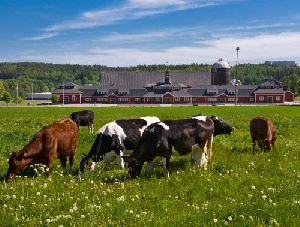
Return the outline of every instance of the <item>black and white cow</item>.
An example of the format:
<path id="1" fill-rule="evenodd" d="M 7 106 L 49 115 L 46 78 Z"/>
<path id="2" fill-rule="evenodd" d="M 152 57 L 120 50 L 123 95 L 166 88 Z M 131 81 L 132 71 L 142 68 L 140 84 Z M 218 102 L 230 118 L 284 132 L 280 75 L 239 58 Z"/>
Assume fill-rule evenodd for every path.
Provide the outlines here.
<path id="1" fill-rule="evenodd" d="M 163 159 L 164 169 L 168 177 L 169 175 L 169 167 L 171 155 L 185 155 L 191 153 L 194 146 L 196 149 L 195 157 L 196 165 L 196 169 L 207 165 L 207 150 L 212 148 L 214 129 L 214 121 L 208 117 L 201 116 L 201 120 L 193 118 L 178 120 L 168 120 L 151 124 L 144 132 L 138 144 L 130 156 L 123 156 L 125 162 L 128 162 L 128 171 L 131 177 L 132 178 L 136 178 L 140 173 L 145 162 L 149 163 L 153 163 Z M 153 169 L 147 167 L 147 172 Z"/>
<path id="2" fill-rule="evenodd" d="M 94 143 L 87 155 L 83 154 L 81 162 L 80 161 L 79 175 L 82 175 L 84 172 L 84 168 L 91 164 L 90 168 L 93 170 L 102 159 L 105 163 L 105 169 L 109 168 L 109 164 L 115 159 L 117 159 L 119 168 L 124 168 L 124 162 L 122 156 L 125 151 L 127 155 L 132 153 L 132 151 L 138 143 L 141 137 L 144 130 L 151 124 L 160 121 L 158 117 L 148 117 L 150 116 L 134 119 L 118 120 L 108 123 L 99 129 Z M 88 163 L 91 159 L 92 163 Z"/>
<path id="3" fill-rule="evenodd" d="M 73 112 L 70 116 L 70 118 L 74 121 L 75 121 L 78 126 L 88 126 L 89 130 L 92 134 L 93 131 L 94 125 L 94 112 L 90 110 L 82 110 L 84 111 Z"/>
<path id="4" fill-rule="evenodd" d="M 222 119 L 216 116 L 212 115 L 209 117 L 214 123 L 214 137 L 218 135 L 225 134 L 229 135 L 234 131 L 234 127 L 233 127 L 228 124 Z M 201 121 L 205 121 L 207 117 L 202 114 L 199 114 L 191 117 Z M 210 161 L 212 156 L 212 149 L 208 149 L 208 161 Z M 195 161 L 194 152 L 192 152 L 191 156 L 191 160 L 194 161 Z"/>

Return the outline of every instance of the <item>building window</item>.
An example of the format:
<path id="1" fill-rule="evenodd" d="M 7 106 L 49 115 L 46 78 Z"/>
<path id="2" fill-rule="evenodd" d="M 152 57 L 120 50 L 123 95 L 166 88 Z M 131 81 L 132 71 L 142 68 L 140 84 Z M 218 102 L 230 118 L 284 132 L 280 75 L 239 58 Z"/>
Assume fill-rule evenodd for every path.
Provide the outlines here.
<path id="1" fill-rule="evenodd" d="M 118 101 L 123 102 L 128 102 L 128 98 L 118 98 Z"/>
<path id="2" fill-rule="evenodd" d="M 140 101 L 140 98 L 135 98 L 135 101 L 138 102 Z"/>
<path id="3" fill-rule="evenodd" d="M 227 101 L 230 102 L 234 102 L 235 100 L 235 98 L 228 98 Z"/>
<path id="4" fill-rule="evenodd" d="M 158 102 L 162 99 L 160 97 L 156 97 L 156 102 Z"/>
<path id="5" fill-rule="evenodd" d="M 90 102 L 91 100 L 91 98 L 85 98 L 86 103 L 87 102 Z"/>
<path id="6" fill-rule="evenodd" d="M 259 96 L 259 101 L 264 101 L 264 96 Z"/>
<path id="7" fill-rule="evenodd" d="M 97 101 L 102 102 L 108 101 L 108 99 L 106 98 L 97 98 Z"/>
<path id="8" fill-rule="evenodd" d="M 175 101 L 178 102 L 180 101 L 180 97 L 175 97 Z"/>
<path id="9" fill-rule="evenodd" d="M 189 97 L 184 97 L 184 102 L 189 102 Z"/>
<path id="10" fill-rule="evenodd" d="M 72 101 L 76 101 L 76 96 L 74 95 L 72 95 Z"/>
<path id="11" fill-rule="evenodd" d="M 253 98 L 250 98 L 250 101 L 253 102 Z"/>
<path id="12" fill-rule="evenodd" d="M 217 100 L 217 98 L 208 98 L 207 101 L 210 102 L 216 102 Z"/>
<path id="13" fill-rule="evenodd" d="M 281 101 L 281 96 L 276 96 L 276 101 Z"/>

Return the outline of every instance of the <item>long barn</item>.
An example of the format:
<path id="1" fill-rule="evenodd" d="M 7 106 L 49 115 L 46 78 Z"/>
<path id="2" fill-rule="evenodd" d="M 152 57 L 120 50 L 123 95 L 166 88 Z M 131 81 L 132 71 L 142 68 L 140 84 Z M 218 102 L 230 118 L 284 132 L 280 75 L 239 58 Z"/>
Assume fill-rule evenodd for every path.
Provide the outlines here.
<path id="1" fill-rule="evenodd" d="M 237 103 L 241 104 L 262 103 L 281 103 L 294 101 L 294 94 L 286 89 L 280 82 L 272 79 L 267 79 L 262 81 L 257 85 L 239 85 L 241 86 L 227 84 L 223 85 L 211 85 L 211 74 L 207 72 L 179 73 L 169 73 L 167 70 L 165 73 L 143 72 L 106 72 L 102 73 L 100 85 L 88 85 L 78 86 L 70 81 L 62 84 L 51 93 L 58 96 L 60 104 L 79 104 L 83 103 L 100 104 L 184 104 L 188 105 L 209 104 L 214 104 Z"/>

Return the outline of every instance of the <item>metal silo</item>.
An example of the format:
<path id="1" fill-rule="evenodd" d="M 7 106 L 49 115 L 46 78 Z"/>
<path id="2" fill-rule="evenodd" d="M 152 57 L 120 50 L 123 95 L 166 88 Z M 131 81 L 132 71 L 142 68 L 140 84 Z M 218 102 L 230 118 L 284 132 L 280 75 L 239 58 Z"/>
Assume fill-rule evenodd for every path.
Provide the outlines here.
<path id="1" fill-rule="evenodd" d="M 214 63 L 212 66 L 211 73 L 211 84 L 214 85 L 229 85 L 230 83 L 230 67 L 228 63 L 229 62 L 224 61 L 221 59 L 219 59 L 219 61 Z"/>

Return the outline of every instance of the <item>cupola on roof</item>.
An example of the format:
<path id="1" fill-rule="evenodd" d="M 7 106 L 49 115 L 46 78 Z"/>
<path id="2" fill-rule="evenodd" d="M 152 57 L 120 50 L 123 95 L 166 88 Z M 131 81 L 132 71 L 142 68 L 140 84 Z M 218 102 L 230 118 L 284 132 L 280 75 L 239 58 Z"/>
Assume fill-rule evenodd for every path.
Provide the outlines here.
<path id="1" fill-rule="evenodd" d="M 229 63 L 225 61 L 221 58 L 220 60 L 219 58 L 219 61 L 214 63 L 212 67 L 215 68 L 230 68 L 230 67 Z"/>

